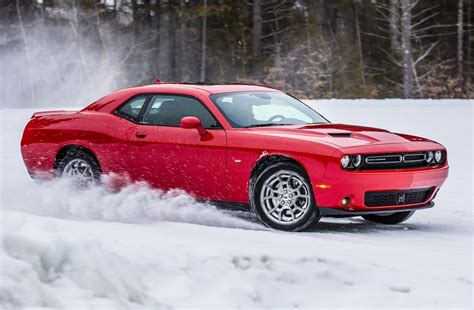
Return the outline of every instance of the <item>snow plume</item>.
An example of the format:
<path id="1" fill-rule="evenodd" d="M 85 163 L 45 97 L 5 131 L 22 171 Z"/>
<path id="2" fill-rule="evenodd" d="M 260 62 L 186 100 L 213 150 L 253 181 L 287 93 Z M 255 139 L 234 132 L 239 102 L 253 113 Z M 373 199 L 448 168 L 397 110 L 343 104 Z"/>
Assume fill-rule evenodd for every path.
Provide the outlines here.
<path id="1" fill-rule="evenodd" d="M 181 190 L 171 190 L 166 192 L 152 188 L 144 182 L 131 183 L 113 191 L 107 185 L 98 185 L 85 190 L 75 190 L 68 180 L 55 181 L 37 184 L 25 191 L 23 195 L 4 199 L 4 209 L 27 212 L 39 215 L 86 220 L 98 220 L 128 223 L 150 223 L 164 221 L 198 224 L 210 226 L 252 229 L 262 229 L 262 226 L 235 216 L 240 213 L 221 210 L 210 204 L 199 202 Z"/>
<path id="2" fill-rule="evenodd" d="M 72 21 L 63 25 L 50 25 L 43 22 L 27 26 L 23 37 L 20 31 L 15 31 L 9 35 L 0 34 L 0 107 L 18 108 L 46 106 L 50 107 L 69 106 L 75 105 L 84 106 L 89 104 L 108 93 L 120 87 L 121 69 L 116 63 L 119 63 L 118 56 L 113 52 L 90 44 L 89 40 L 77 32 L 76 26 Z M 19 48 L 16 44 L 24 41 L 24 48 Z"/>

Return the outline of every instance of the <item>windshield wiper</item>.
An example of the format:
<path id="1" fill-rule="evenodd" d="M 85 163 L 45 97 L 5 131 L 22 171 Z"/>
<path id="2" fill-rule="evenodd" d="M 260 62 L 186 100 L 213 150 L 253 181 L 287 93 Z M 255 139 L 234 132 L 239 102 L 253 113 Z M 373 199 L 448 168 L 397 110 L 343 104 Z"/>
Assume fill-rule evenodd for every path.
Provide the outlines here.
<path id="1" fill-rule="evenodd" d="M 258 124 L 247 126 L 244 128 L 260 127 L 278 126 L 295 125 L 293 124 L 289 124 L 273 123 L 266 123 L 262 124 Z"/>
<path id="2" fill-rule="evenodd" d="M 329 124 L 329 122 L 318 122 L 314 123 L 309 123 L 303 125 L 305 126 L 320 125 L 323 124 Z"/>

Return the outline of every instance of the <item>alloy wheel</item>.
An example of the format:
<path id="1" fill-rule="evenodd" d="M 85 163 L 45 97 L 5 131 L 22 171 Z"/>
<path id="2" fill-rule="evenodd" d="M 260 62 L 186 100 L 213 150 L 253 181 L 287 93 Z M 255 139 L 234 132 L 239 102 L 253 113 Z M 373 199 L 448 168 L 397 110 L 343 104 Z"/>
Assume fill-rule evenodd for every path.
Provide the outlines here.
<path id="1" fill-rule="evenodd" d="M 95 180 L 94 176 L 93 169 L 89 163 L 84 160 L 80 159 L 73 159 L 67 163 L 63 170 L 62 176 L 68 178 L 72 179 L 74 186 L 78 188 L 86 188 L 91 185 L 95 184 Z"/>
<path id="2" fill-rule="evenodd" d="M 286 170 L 284 171 L 279 171 L 270 176 L 264 183 L 260 195 L 260 201 L 263 211 L 270 220 L 281 225 L 291 225 L 296 223 L 305 216 L 310 209 L 311 203 L 311 196 L 309 186 L 303 177 L 295 172 Z"/>

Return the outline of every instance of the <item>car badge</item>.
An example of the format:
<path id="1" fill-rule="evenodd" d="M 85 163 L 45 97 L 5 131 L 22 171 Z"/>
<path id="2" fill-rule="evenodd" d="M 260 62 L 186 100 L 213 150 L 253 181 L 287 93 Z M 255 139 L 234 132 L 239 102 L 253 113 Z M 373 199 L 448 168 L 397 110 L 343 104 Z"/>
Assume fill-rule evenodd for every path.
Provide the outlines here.
<path id="1" fill-rule="evenodd" d="M 405 203 L 406 199 L 406 194 L 404 193 L 400 193 L 399 195 L 398 193 L 398 196 L 397 200 L 398 204 L 402 204 Z"/>

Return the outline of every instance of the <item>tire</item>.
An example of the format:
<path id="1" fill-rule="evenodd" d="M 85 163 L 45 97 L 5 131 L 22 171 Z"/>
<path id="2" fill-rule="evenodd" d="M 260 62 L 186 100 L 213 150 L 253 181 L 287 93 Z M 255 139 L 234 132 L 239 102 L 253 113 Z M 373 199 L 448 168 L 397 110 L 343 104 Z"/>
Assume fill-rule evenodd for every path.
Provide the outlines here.
<path id="1" fill-rule="evenodd" d="M 399 212 L 388 215 L 369 215 L 361 216 L 366 220 L 372 222 L 383 224 L 392 225 L 398 224 L 403 222 L 410 218 L 415 212 L 416 211 L 408 211 L 404 212 Z"/>
<path id="2" fill-rule="evenodd" d="M 77 149 L 68 151 L 64 157 L 58 163 L 56 171 L 56 176 L 60 178 L 71 178 L 75 188 L 84 189 L 100 183 L 101 169 L 99 164 L 96 159 L 89 154 L 89 153 L 79 149 Z"/>
<path id="3" fill-rule="evenodd" d="M 310 181 L 305 171 L 297 165 L 287 162 L 279 162 L 268 167 L 251 180 L 249 189 L 250 199 L 250 205 L 253 211 L 266 226 L 276 229 L 286 231 L 301 231 L 317 223 L 321 217 L 316 204 Z"/>

